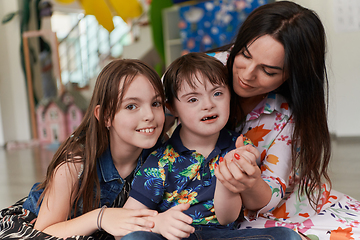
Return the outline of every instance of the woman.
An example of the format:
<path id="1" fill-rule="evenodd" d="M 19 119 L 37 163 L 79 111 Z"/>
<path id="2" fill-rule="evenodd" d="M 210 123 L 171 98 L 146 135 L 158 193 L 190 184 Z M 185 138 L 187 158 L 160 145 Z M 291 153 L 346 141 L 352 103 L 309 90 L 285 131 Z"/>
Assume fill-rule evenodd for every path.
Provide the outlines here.
<path id="1" fill-rule="evenodd" d="M 242 25 L 234 44 L 215 50 L 220 52 L 211 54 L 227 65 L 230 74 L 229 79 L 232 93 L 231 112 L 228 127 L 242 133 L 251 139 L 261 154 L 258 164 L 260 168 L 253 166 L 243 159 L 237 159 L 233 156 L 228 156 L 227 160 L 236 160 L 240 168 L 221 168 L 222 177 L 218 179 L 230 189 L 241 194 L 245 208 L 245 221 L 240 221 L 240 228 L 282 226 L 293 228 L 313 239 L 327 239 L 339 236 L 360 237 L 360 203 L 352 198 L 331 190 L 331 183 L 327 172 L 331 150 L 330 136 L 327 123 L 327 95 L 328 85 L 325 62 L 326 41 L 324 28 L 317 14 L 292 2 L 282 1 L 262 6 L 254 10 Z"/>

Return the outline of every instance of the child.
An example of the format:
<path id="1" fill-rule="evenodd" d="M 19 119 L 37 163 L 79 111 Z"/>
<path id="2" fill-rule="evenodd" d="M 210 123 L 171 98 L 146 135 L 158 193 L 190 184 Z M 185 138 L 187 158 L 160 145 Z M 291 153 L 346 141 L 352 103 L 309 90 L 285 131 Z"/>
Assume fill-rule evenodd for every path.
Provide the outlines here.
<path id="1" fill-rule="evenodd" d="M 227 164 L 230 168 L 235 162 L 227 162 L 222 159 L 230 151 L 235 148 L 235 144 L 238 134 L 223 129 L 229 118 L 230 94 L 227 83 L 227 74 L 226 67 L 219 61 L 214 58 L 201 53 L 190 53 L 175 60 L 169 67 L 163 78 L 168 109 L 179 119 L 180 123 L 168 141 L 151 154 L 135 177 L 132 190 L 124 208 L 135 209 L 149 208 L 159 210 L 159 214 L 153 218 L 155 225 L 151 233 L 135 232 L 124 237 L 123 240 L 134 239 L 162 239 L 162 237 L 169 239 L 198 238 L 206 239 L 215 233 L 217 238 L 240 237 L 254 236 L 263 230 L 269 235 L 278 235 L 285 239 L 291 239 L 292 235 L 299 237 L 295 232 L 281 229 L 251 229 L 240 232 L 233 230 L 232 224 L 240 215 L 242 204 L 240 194 L 231 192 L 215 178 L 217 165 Z M 260 154 L 252 145 L 243 146 L 243 138 L 239 137 L 236 146 L 242 151 L 237 152 L 237 156 L 254 163 Z"/>
<path id="2" fill-rule="evenodd" d="M 45 181 L 39 184 L 35 184 L 23 206 L 23 214 L 18 221 L 28 220 L 25 226 L 31 226 L 36 219 L 34 229 L 29 227 L 23 232 L 17 232 L 23 224 L 8 229 L 1 227 L 1 239 L 18 234 L 21 238 L 32 238 L 40 239 L 47 238 L 51 235 L 64 238 L 76 235 L 88 236 L 99 230 L 103 230 L 114 236 L 122 236 L 134 230 L 148 231 L 155 224 L 145 218 L 158 213 L 151 210 L 132 210 L 120 208 L 126 200 L 133 177 L 144 161 L 146 156 L 144 149 L 148 149 L 154 146 L 162 132 L 164 121 L 164 94 L 161 81 L 156 72 L 141 61 L 135 60 L 117 60 L 110 63 L 102 70 L 97 79 L 90 105 L 81 124 L 69 138 L 60 146 L 48 168 L 47 175 Z M 2 224 L 6 223 L 12 217 L 2 213 Z M 97 234 L 96 239 L 101 236 L 107 234 Z"/>

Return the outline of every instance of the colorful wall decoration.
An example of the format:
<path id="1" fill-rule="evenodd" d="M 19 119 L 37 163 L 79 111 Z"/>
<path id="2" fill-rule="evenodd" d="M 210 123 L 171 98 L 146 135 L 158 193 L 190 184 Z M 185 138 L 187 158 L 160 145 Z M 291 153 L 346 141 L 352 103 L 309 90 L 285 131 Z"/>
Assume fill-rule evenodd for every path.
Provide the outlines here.
<path id="1" fill-rule="evenodd" d="M 179 7 L 180 23 L 179 21 L 180 34 L 183 46 L 183 54 L 190 52 L 202 52 L 231 43 L 234 39 L 238 30 L 242 23 L 253 9 L 254 9 L 271 1 L 269 0 L 212 0 L 210 1 L 198 2 L 194 4 L 186 5 Z"/>

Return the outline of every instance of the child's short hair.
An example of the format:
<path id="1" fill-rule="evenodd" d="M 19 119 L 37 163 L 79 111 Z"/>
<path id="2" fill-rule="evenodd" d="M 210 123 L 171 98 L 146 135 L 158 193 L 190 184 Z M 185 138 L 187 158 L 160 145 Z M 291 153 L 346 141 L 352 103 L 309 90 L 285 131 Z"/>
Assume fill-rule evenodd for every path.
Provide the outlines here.
<path id="1" fill-rule="evenodd" d="M 180 57 L 173 61 L 168 68 L 165 73 L 163 78 L 163 82 L 165 93 L 166 101 L 172 107 L 175 99 L 179 99 L 177 94 L 183 82 L 185 81 L 193 88 L 197 87 L 196 78 L 199 82 L 198 77 L 201 76 L 207 79 L 214 85 L 228 85 L 227 68 L 219 60 L 204 53 L 190 53 Z"/>

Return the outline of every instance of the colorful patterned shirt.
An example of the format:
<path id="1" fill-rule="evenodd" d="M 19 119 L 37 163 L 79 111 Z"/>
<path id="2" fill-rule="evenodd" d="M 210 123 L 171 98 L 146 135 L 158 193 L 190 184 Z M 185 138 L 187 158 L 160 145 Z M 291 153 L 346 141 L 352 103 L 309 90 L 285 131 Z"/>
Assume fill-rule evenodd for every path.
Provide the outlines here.
<path id="1" fill-rule="evenodd" d="M 219 157 L 224 157 L 226 153 L 235 148 L 235 143 L 239 134 L 226 130 L 221 131 L 214 150 L 210 154 L 207 158 L 194 150 L 190 150 L 183 145 L 179 135 L 181 123 L 175 130 L 170 139 L 150 155 L 136 175 L 129 195 L 134 198 L 151 209 L 155 209 L 161 212 L 165 211 L 176 205 L 181 204 L 190 203 L 190 208 L 184 212 L 193 218 L 193 225 L 199 225 L 220 226 L 215 214 L 213 201 L 216 183 L 216 178 L 214 174 L 215 163 L 218 163 Z M 249 144 L 248 139 L 243 144 Z"/>
<path id="2" fill-rule="evenodd" d="M 326 182 L 321 185 L 321 194 L 316 211 L 312 208 L 305 194 L 299 194 L 299 183 L 298 178 L 292 179 L 292 160 L 291 147 L 294 124 L 291 111 L 286 100 L 280 95 L 269 92 L 268 97 L 261 102 L 247 115 L 245 126 L 240 132 L 249 138 L 260 152 L 261 156 L 257 163 L 261 169 L 262 177 L 269 185 L 272 191 L 272 197 L 269 203 L 262 209 L 257 212 L 253 212 L 245 209 L 244 214 L 246 220 L 241 222 L 239 226 L 240 229 L 282 226 L 294 229 L 306 235 L 310 238 L 315 240 L 354 239 L 360 239 L 360 202 L 353 198 L 342 193 L 331 189 Z M 229 55 L 229 51 L 208 54 L 226 64 Z M 240 127 L 235 130 L 240 131 Z"/>

